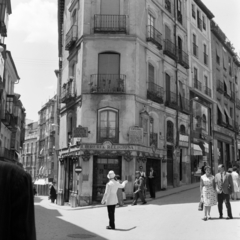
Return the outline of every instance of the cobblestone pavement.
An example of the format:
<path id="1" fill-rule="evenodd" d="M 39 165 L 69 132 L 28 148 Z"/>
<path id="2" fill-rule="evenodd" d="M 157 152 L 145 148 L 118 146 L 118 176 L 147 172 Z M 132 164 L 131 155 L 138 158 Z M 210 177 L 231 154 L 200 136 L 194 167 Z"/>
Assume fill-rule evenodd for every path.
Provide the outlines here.
<path id="1" fill-rule="evenodd" d="M 107 211 L 106 207 L 83 209 L 63 209 L 54 204 L 51 204 L 47 198 L 36 197 L 35 206 L 37 237 L 38 240 L 56 240 L 87 239 L 100 240 L 104 239 L 113 240 L 193 240 L 202 240 L 224 240 L 228 239 L 235 240 L 240 239 L 240 201 L 231 201 L 234 220 L 218 219 L 218 213 L 217 206 L 212 207 L 212 219 L 207 221 L 202 221 L 203 212 L 197 210 L 199 198 L 199 188 L 196 188 L 168 196 L 163 197 L 150 202 L 146 205 L 140 205 L 135 206 L 127 205 L 126 207 L 116 208 L 115 219 L 117 230 L 105 230 L 108 224 Z M 226 217 L 226 209 L 224 205 L 224 217 Z"/>

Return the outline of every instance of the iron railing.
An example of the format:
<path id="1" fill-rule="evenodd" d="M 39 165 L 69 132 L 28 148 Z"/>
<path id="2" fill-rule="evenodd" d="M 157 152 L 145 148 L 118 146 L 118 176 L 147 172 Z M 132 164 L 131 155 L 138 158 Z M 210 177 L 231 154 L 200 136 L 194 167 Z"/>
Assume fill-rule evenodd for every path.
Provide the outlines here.
<path id="1" fill-rule="evenodd" d="M 162 49 L 162 34 L 152 26 L 150 25 L 148 26 L 147 27 L 147 41 L 149 41 L 153 43 L 160 49 Z"/>
<path id="2" fill-rule="evenodd" d="M 171 13 L 171 4 L 170 0 L 165 0 L 165 9 L 169 12 Z"/>
<path id="3" fill-rule="evenodd" d="M 70 83 L 69 81 L 63 88 L 62 86 L 61 97 L 61 103 L 65 103 L 66 104 L 71 101 L 75 98 L 75 95 L 73 86 L 72 82 Z"/>
<path id="4" fill-rule="evenodd" d="M 166 97 L 165 106 L 167 106 L 171 108 L 176 109 L 178 108 L 177 101 L 177 94 L 173 92 L 169 91 L 166 91 Z"/>
<path id="5" fill-rule="evenodd" d="M 126 91 L 126 75 L 120 74 L 92 74 L 91 77 L 90 87 L 91 86 L 90 92 L 93 93 L 125 93 Z"/>
<path id="6" fill-rule="evenodd" d="M 126 15 L 107 15 L 98 14 L 94 15 L 94 31 L 95 33 L 104 32 L 110 32 L 115 33 L 119 32 L 122 33 L 126 33 Z"/>
<path id="7" fill-rule="evenodd" d="M 65 50 L 69 50 L 76 41 L 77 39 L 78 34 L 77 33 L 77 25 L 72 25 L 72 26 L 66 35 L 65 44 Z"/>
<path id="8" fill-rule="evenodd" d="M 217 91 L 221 93 L 224 93 L 224 83 L 222 81 L 218 80 L 217 81 Z"/>
<path id="9" fill-rule="evenodd" d="M 178 60 L 181 65 L 187 69 L 189 68 L 189 57 L 187 53 L 182 50 L 178 49 Z"/>
<path id="10" fill-rule="evenodd" d="M 161 87 L 158 85 L 152 82 L 148 82 L 147 97 L 149 99 L 160 104 L 164 103 L 163 102 L 164 91 L 163 87 Z"/>
<path id="11" fill-rule="evenodd" d="M 170 41 L 171 40 L 165 39 L 164 44 L 164 49 L 163 53 L 167 55 L 171 58 L 175 60 L 176 58 L 176 48 L 175 44 Z"/>
<path id="12" fill-rule="evenodd" d="M 209 87 L 205 86 L 204 87 L 204 92 L 207 96 L 211 97 L 211 89 Z"/>
<path id="13" fill-rule="evenodd" d="M 202 83 L 195 78 L 194 79 L 194 88 L 198 89 L 198 90 L 202 91 Z"/>

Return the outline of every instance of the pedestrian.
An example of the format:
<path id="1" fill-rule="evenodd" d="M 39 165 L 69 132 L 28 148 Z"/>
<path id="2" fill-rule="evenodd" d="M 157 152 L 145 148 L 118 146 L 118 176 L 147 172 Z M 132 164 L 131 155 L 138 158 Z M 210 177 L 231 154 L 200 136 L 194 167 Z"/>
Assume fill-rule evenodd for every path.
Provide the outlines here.
<path id="1" fill-rule="evenodd" d="M 139 166 L 139 171 L 141 176 L 146 177 L 146 173 L 143 171 L 143 166 Z"/>
<path id="2" fill-rule="evenodd" d="M 237 172 L 237 168 L 235 165 L 233 168 L 233 171 L 231 175 L 232 175 L 233 183 L 234 188 L 232 189 L 234 189 L 232 194 L 232 198 L 233 200 L 237 200 L 237 196 L 240 191 L 240 187 L 239 185 L 240 181 L 239 174 Z"/>
<path id="3" fill-rule="evenodd" d="M 217 204 L 217 199 L 216 188 L 215 179 L 213 175 L 211 173 L 211 167 L 206 165 L 204 170 L 205 174 L 201 176 L 200 183 L 200 188 L 201 198 L 203 199 L 204 209 L 204 216 L 203 220 L 205 221 L 212 218 L 211 217 L 210 213 L 211 211 L 211 207 Z"/>
<path id="4" fill-rule="evenodd" d="M 118 203 L 119 207 L 120 207 L 124 206 L 123 199 L 123 189 L 125 188 L 118 188 L 117 193 Z M 115 178 L 115 180 L 121 184 L 120 176 L 118 175 L 116 175 Z"/>
<path id="5" fill-rule="evenodd" d="M 151 198 L 155 198 L 155 170 L 154 172 L 153 167 L 150 167 L 150 171 L 148 175 L 148 187 L 149 185 L 150 196 Z"/>
<path id="6" fill-rule="evenodd" d="M 204 164 L 201 169 L 201 175 L 204 175 L 205 173 L 205 168 L 207 164 L 206 163 L 205 161 Z"/>
<path id="7" fill-rule="evenodd" d="M 32 184 L 32 180 L 30 175 L 17 165 L 10 163 L 0 161 L 0 240 L 11 240 L 15 239 L 22 240 L 36 240 L 35 220 L 34 207 L 34 197 Z"/>
<path id="8" fill-rule="evenodd" d="M 37 193 L 37 191 L 35 186 L 33 186 L 33 191 L 34 197 Z"/>
<path id="9" fill-rule="evenodd" d="M 143 182 L 144 186 L 144 191 L 143 192 L 145 198 L 146 196 L 146 188 L 147 190 L 146 185 L 146 174 L 143 170 L 143 166 L 139 166 L 139 170 L 140 174 L 143 179 L 144 183 Z"/>
<path id="10" fill-rule="evenodd" d="M 226 172 L 223 164 L 222 164 L 218 166 L 218 168 L 219 172 L 216 174 L 215 178 L 216 188 L 218 195 L 217 194 L 218 202 L 219 219 L 223 218 L 223 201 L 225 201 L 226 209 L 227 207 L 227 212 L 228 216 L 227 219 L 233 219 L 231 208 L 230 200 L 230 196 L 233 190 L 233 182 L 231 174 L 230 174 Z"/>
<path id="11" fill-rule="evenodd" d="M 54 181 L 50 189 L 50 198 L 52 203 L 54 203 L 57 197 L 57 195 L 55 187 L 55 183 Z"/>
<path id="12" fill-rule="evenodd" d="M 132 204 L 133 205 L 137 205 L 138 198 L 140 197 L 140 198 L 142 202 L 142 204 L 146 204 L 147 203 L 144 196 L 144 180 L 139 171 L 136 171 L 136 179 L 134 183 L 134 200 Z"/>
<path id="13" fill-rule="evenodd" d="M 128 181 L 126 180 L 121 184 L 114 179 L 115 178 L 115 174 L 114 171 L 110 170 L 107 176 L 107 177 L 109 180 L 109 181 L 106 186 L 105 192 L 103 198 L 101 202 L 102 204 L 106 204 L 107 206 L 109 221 L 109 226 L 108 226 L 105 228 L 110 230 L 110 229 L 114 230 L 115 228 L 115 209 L 116 205 L 118 202 L 117 194 L 117 190 L 120 188 L 124 188 L 126 184 Z"/>

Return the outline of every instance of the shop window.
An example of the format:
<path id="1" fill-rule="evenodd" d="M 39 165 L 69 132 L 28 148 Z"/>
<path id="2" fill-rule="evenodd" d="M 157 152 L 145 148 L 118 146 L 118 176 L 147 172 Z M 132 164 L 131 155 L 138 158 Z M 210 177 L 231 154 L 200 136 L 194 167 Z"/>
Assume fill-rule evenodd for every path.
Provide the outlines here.
<path id="1" fill-rule="evenodd" d="M 98 142 L 102 143 L 103 142 L 107 140 L 108 140 L 114 143 L 118 143 L 118 134 L 119 130 L 118 123 L 118 111 L 111 109 L 106 109 L 104 110 L 99 110 L 98 115 Z"/>
<path id="2" fill-rule="evenodd" d="M 174 141 L 174 126 L 172 122 L 171 121 L 167 121 L 167 142 L 169 142 L 173 143 Z"/>
<path id="3" fill-rule="evenodd" d="M 180 134 L 185 135 L 186 135 L 186 129 L 184 125 L 181 125 L 180 128 Z"/>

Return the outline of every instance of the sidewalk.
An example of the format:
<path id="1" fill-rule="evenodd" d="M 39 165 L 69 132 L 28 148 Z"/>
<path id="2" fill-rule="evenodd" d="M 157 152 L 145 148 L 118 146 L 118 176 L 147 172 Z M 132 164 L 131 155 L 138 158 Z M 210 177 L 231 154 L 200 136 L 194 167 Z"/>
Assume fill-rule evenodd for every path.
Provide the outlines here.
<path id="1" fill-rule="evenodd" d="M 39 203 L 35 203 L 35 205 L 39 205 L 43 206 L 47 208 L 51 208 L 65 210 L 82 210 L 94 208 L 105 207 L 105 205 L 97 204 L 96 205 L 82 206 L 74 208 L 73 208 L 70 206 L 66 205 L 62 206 L 55 204 L 51 203 L 47 196 L 37 196 L 34 198 L 39 198 L 41 201 Z M 148 203 L 157 199 L 163 198 L 171 195 L 180 193 L 191 189 L 198 188 L 200 183 L 195 183 L 191 184 L 185 185 L 179 187 L 167 189 L 168 190 L 156 192 L 156 197 L 155 199 L 151 199 L 147 194 L 146 200 Z M 125 200 L 125 204 L 127 205 L 132 203 L 133 200 L 129 199 L 130 200 Z"/>

